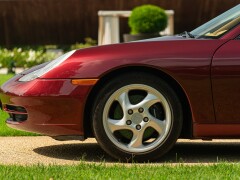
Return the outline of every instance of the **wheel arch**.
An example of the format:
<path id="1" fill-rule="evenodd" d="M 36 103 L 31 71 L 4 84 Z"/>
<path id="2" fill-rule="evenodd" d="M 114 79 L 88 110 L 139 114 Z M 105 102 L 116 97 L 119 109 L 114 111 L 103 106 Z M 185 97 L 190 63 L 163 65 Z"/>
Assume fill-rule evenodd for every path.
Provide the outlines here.
<path id="1" fill-rule="evenodd" d="M 133 66 L 129 67 L 124 67 L 117 69 L 114 70 L 108 73 L 101 77 L 97 84 L 95 85 L 88 96 L 84 111 L 84 119 L 83 123 L 84 129 L 84 133 L 85 137 L 93 137 L 92 127 L 91 120 L 92 105 L 94 101 L 96 96 L 95 96 L 102 86 L 110 80 L 117 76 L 120 74 L 132 72 L 142 72 L 157 76 L 163 80 L 167 83 L 173 88 L 180 100 L 182 104 L 183 110 L 183 122 L 182 131 L 180 137 L 183 138 L 191 138 L 192 136 L 192 115 L 190 105 L 186 95 L 183 89 L 177 81 L 169 75 L 162 71 L 151 67 L 136 66 Z"/>

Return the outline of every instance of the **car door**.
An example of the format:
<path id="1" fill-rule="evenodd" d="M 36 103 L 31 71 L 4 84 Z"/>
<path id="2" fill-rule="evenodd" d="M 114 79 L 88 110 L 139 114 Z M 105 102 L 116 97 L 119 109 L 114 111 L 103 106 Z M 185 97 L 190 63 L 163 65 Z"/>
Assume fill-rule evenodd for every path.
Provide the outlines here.
<path id="1" fill-rule="evenodd" d="M 216 119 L 216 123 L 221 124 L 229 124 L 240 123 L 240 35 L 239 38 L 234 39 L 229 41 L 223 45 L 218 49 L 214 55 L 212 62 L 211 74 L 212 82 L 212 87 L 214 106 Z"/>

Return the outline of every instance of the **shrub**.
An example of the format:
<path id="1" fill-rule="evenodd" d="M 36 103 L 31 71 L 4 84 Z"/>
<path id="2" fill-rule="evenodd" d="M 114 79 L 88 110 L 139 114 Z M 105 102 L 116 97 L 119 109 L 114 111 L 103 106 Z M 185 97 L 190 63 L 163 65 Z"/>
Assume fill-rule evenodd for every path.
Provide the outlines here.
<path id="1" fill-rule="evenodd" d="M 14 64 L 15 67 L 22 67 L 27 68 L 52 60 L 56 57 L 54 53 L 47 53 L 43 50 L 35 50 L 31 49 L 27 50 L 24 50 L 20 48 L 15 48 L 11 50 L 4 48 L 5 49 L 0 49 L 0 67 L 6 67 L 8 68 Z"/>
<path id="2" fill-rule="evenodd" d="M 96 45 L 97 43 L 97 41 L 92 39 L 93 38 L 86 37 L 88 38 L 83 39 L 85 40 L 85 43 L 76 43 L 72 45 L 71 44 L 70 50 L 79 49 L 91 47 Z"/>
<path id="3" fill-rule="evenodd" d="M 18 67 L 29 68 L 36 65 L 55 59 L 60 54 L 55 54 L 57 53 L 53 51 L 56 49 L 61 49 L 65 52 L 67 52 L 74 49 L 78 49 L 90 47 L 96 45 L 96 41 L 90 38 L 85 38 L 85 43 L 77 43 L 73 45 L 55 45 L 35 46 L 30 47 L 28 46 L 16 47 L 11 49 L 1 48 L 0 49 L 0 68 L 6 68 L 11 69 L 11 67 Z"/>
<path id="4" fill-rule="evenodd" d="M 165 29 L 167 25 L 167 21 L 168 19 L 166 14 L 164 10 L 161 8 L 157 6 L 153 5 L 143 5 L 135 8 L 133 10 L 130 17 L 128 22 L 131 29 L 131 34 L 148 33 L 157 33 Z"/>

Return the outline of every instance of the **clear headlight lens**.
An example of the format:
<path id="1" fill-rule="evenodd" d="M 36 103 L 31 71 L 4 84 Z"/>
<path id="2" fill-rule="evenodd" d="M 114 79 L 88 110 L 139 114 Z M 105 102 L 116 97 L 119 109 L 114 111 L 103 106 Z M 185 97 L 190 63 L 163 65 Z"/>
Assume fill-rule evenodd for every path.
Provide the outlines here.
<path id="1" fill-rule="evenodd" d="M 18 80 L 24 82 L 33 80 L 39 77 L 40 77 L 45 74 L 59 65 L 71 56 L 76 50 L 72 50 L 74 51 L 71 51 L 63 55 L 52 61 L 42 68 L 25 75 Z"/>

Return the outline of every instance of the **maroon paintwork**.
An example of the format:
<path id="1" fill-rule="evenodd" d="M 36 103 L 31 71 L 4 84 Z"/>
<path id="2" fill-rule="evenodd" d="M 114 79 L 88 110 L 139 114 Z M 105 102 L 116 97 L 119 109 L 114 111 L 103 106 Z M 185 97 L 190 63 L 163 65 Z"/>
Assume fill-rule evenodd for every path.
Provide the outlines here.
<path id="1" fill-rule="evenodd" d="M 29 115 L 28 120 L 19 124 L 12 124 L 9 121 L 11 127 L 37 132 L 51 136 L 68 135 L 84 135 L 84 114 L 85 106 L 92 88 L 98 85 L 73 85 L 70 79 L 99 79 L 99 81 L 110 73 L 120 69 L 131 67 L 141 67 L 147 69 L 155 69 L 162 73 L 164 73 L 176 81 L 182 89 L 186 96 L 190 107 L 192 120 L 192 133 L 190 138 L 209 138 L 240 137 L 240 116 L 239 111 L 240 93 L 240 40 L 236 39 L 240 34 L 240 27 L 239 25 L 219 39 L 191 39 L 178 36 L 158 38 L 146 41 L 95 47 L 76 51 L 76 52 L 59 66 L 39 78 L 29 82 L 19 82 L 18 80 L 22 75 L 18 75 L 6 83 L 2 86 L 0 96 L 3 106 L 7 104 L 25 107 Z M 85 119 L 86 123 L 90 123 L 90 119 Z M 25 74 L 33 70 L 32 69 L 24 73 Z"/>
<path id="2" fill-rule="evenodd" d="M 5 94 L 1 94 L 1 98 L 3 105 L 6 104 L 21 106 L 27 109 L 28 115 L 28 120 L 19 124 L 9 122 L 9 125 L 14 128 L 19 129 L 45 134 L 50 136 L 65 135 L 83 135 L 83 128 L 81 124 L 81 119 L 83 119 L 83 112 L 86 96 L 89 92 L 91 87 L 87 86 L 77 86 L 72 84 L 70 79 L 38 79 L 25 83 L 21 83 L 17 81 L 22 75 L 17 75 L 7 83 L 1 87 Z"/>

